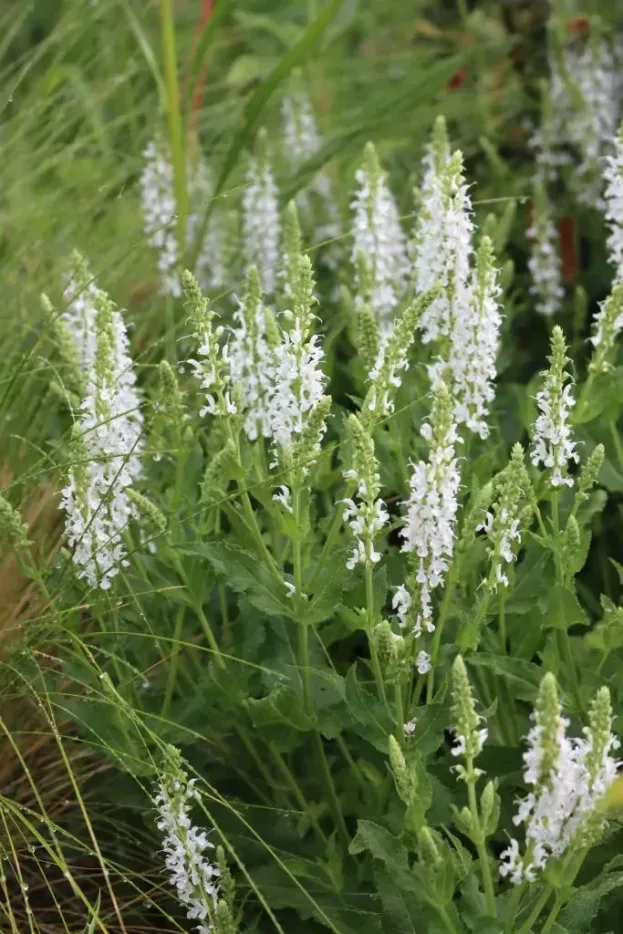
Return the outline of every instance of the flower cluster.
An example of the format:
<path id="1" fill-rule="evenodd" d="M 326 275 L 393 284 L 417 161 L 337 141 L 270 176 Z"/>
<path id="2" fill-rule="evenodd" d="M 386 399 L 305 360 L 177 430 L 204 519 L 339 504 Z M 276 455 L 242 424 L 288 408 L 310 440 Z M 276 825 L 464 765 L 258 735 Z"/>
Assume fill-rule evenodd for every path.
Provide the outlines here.
<path id="1" fill-rule="evenodd" d="M 61 507 L 67 512 L 66 532 L 69 544 L 73 547 L 73 561 L 79 567 L 78 577 L 87 579 L 89 585 L 109 589 L 112 579 L 126 562 L 123 535 L 135 511 L 128 489 L 141 472 L 143 419 L 136 387 L 136 378 L 128 351 L 128 340 L 122 316 L 101 290 L 95 299 L 96 352 L 92 370 L 87 379 L 87 391 L 74 432 L 74 459 L 69 471 L 67 486 L 62 491 Z"/>
<path id="2" fill-rule="evenodd" d="M 545 317 L 550 317 L 558 311 L 564 296 L 564 289 L 562 281 L 562 263 L 559 251 L 559 235 L 552 218 L 552 208 L 543 184 L 536 184 L 535 189 L 532 222 L 526 233 L 532 244 L 532 252 L 527 264 L 533 281 L 529 292 L 535 297 L 535 309 Z"/>
<path id="3" fill-rule="evenodd" d="M 292 308 L 283 314 L 290 326 L 280 328 L 280 339 L 273 351 L 272 384 L 267 397 L 267 419 L 278 462 L 285 466 L 293 466 L 295 459 L 306 459 L 318 450 L 324 432 L 329 400 L 324 394 L 325 377 L 320 367 L 323 351 L 318 336 L 311 333 L 314 282 L 309 257 L 299 254 L 291 298 Z"/>
<path id="4" fill-rule="evenodd" d="M 616 338 L 623 329 L 623 281 L 615 286 L 607 300 L 599 305 L 600 309 L 593 321 L 593 332 L 590 338 L 594 351 L 589 366 L 590 371 L 596 373 L 604 373 L 612 369 L 615 352 L 615 346 Z"/>
<path id="5" fill-rule="evenodd" d="M 615 283 L 623 282 L 623 128 L 621 128 L 614 141 L 614 153 L 606 157 L 606 166 L 604 177 L 606 184 L 604 197 L 605 203 L 605 216 L 610 228 L 610 232 L 607 242 L 610 262 L 615 267 Z"/>
<path id="6" fill-rule="evenodd" d="M 176 204 L 173 187 L 173 168 L 162 147 L 157 141 L 150 141 L 143 154 L 145 162 L 140 181 L 144 226 L 148 244 L 158 252 L 157 266 L 160 276 L 162 294 L 178 297 L 182 294 L 178 270 L 180 259 L 179 243 L 176 228 Z"/>
<path id="7" fill-rule="evenodd" d="M 199 159 L 196 165 L 189 168 L 189 190 L 193 207 L 187 220 L 186 239 L 190 248 L 197 248 L 197 241 L 204 231 L 206 211 L 210 210 L 208 221 L 198 252 L 196 266 L 196 276 L 203 289 L 222 289 L 227 285 L 229 278 L 227 251 L 228 233 L 226 219 L 223 212 L 216 206 L 211 203 L 214 197 L 214 182 L 210 168 L 204 159 Z"/>
<path id="8" fill-rule="evenodd" d="M 477 713 L 471 686 L 465 665 L 462 656 L 458 655 L 452 667 L 452 703 L 451 710 L 455 741 L 451 754 L 456 757 L 463 757 L 466 761 L 466 768 L 461 765 L 457 766 L 457 771 L 460 777 L 468 782 L 478 774 L 473 766 L 473 761 L 480 753 L 487 738 L 488 730 L 479 726 L 483 718 Z"/>
<path id="9" fill-rule="evenodd" d="M 266 131 L 262 129 L 258 135 L 256 151 L 250 160 L 246 177 L 246 185 L 243 197 L 243 216 L 242 221 L 243 251 L 247 265 L 257 265 L 263 289 L 266 294 L 272 295 L 276 288 L 279 263 L 280 224 L 277 189 L 269 157 Z"/>
<path id="10" fill-rule="evenodd" d="M 260 437 L 271 437 L 271 413 L 268 404 L 274 380 L 274 352 L 278 336 L 270 310 L 263 305 L 260 280 L 257 267 L 251 266 L 247 274 L 246 291 L 234 316 L 236 322 L 229 345 L 229 363 L 231 384 L 238 387 L 241 407 L 244 413 L 244 427 L 248 438 L 253 441 Z"/>
<path id="11" fill-rule="evenodd" d="M 519 442 L 513 447 L 510 462 L 500 475 L 497 484 L 497 497 L 485 515 L 484 521 L 477 526 L 477 530 L 484 530 L 489 543 L 488 554 L 491 560 L 491 571 L 487 584 L 488 589 L 494 591 L 500 586 L 506 588 L 510 582 L 503 566 L 513 563 L 521 541 L 522 500 L 527 496 L 530 484 L 524 461 L 524 450 Z"/>
<path id="12" fill-rule="evenodd" d="M 430 422 L 423 426 L 421 432 L 429 446 L 428 461 L 421 460 L 413 466 L 405 525 L 400 534 L 404 540 L 402 551 L 412 553 L 415 564 L 415 580 L 419 595 L 419 603 L 413 629 L 417 636 L 425 629 L 430 632 L 434 629 L 431 597 L 432 591 L 442 584 L 454 550 L 458 490 L 460 479 L 454 450 L 458 439 L 456 426 L 452 414 L 452 404 L 446 385 L 440 382 L 436 392 Z M 401 590 L 393 597 L 400 621 L 404 626 L 412 603 Z"/>
<path id="13" fill-rule="evenodd" d="M 353 467 L 344 474 L 349 479 L 355 481 L 357 501 L 351 498 L 344 500 L 345 508 L 342 519 L 349 524 L 355 539 L 355 547 L 347 562 L 347 567 L 352 570 L 359 562 L 365 566 L 372 566 L 381 559 L 381 554 L 375 549 L 375 541 L 390 519 L 384 503 L 379 497 L 381 485 L 372 436 L 355 415 L 350 414 L 349 423 L 353 445 Z"/>
<path id="14" fill-rule="evenodd" d="M 193 825 L 190 814 L 192 803 L 200 798 L 195 788 L 195 779 L 189 780 L 176 750 L 171 749 L 168 761 L 160 777 L 155 798 L 155 802 L 158 813 L 157 828 L 163 835 L 163 847 L 170 884 L 175 888 L 179 899 L 186 909 L 188 919 L 201 922 L 195 927 L 199 934 L 210 934 L 213 930 L 212 918 L 216 907 L 218 894 L 219 868 L 211 863 L 205 854 L 206 850 L 213 849 L 206 832 Z"/>
<path id="15" fill-rule="evenodd" d="M 550 368 L 544 375 L 544 384 L 536 398 L 540 413 L 533 426 L 533 445 L 531 451 L 531 460 L 534 466 L 541 464 L 551 472 L 550 482 L 553 487 L 564 485 L 573 486 L 573 479 L 567 475 L 568 461 L 578 461 L 569 420 L 570 412 L 575 403 L 569 381 L 571 376 L 564 370 L 567 360 L 565 343 L 563 333 L 560 327 L 554 327 L 552 334 L 551 345 Z"/>
<path id="16" fill-rule="evenodd" d="M 621 96 L 613 54 L 605 41 L 574 44 L 560 38 L 565 29 L 556 28 L 556 22 L 550 22 L 550 82 L 547 91 L 548 102 L 544 112 L 540 130 L 534 134 L 532 142 L 541 170 L 537 178 L 544 181 L 556 176 L 559 166 L 569 162 L 569 156 L 564 147 L 571 147 L 579 156 L 579 165 L 573 176 L 579 199 L 591 205 L 601 204 L 601 161 L 608 152 L 619 120 Z"/>
<path id="17" fill-rule="evenodd" d="M 428 343 L 450 335 L 457 309 L 466 299 L 472 249 L 472 235 L 471 202 L 463 173 L 463 157 L 457 150 L 449 159 L 435 161 L 435 174 L 430 176 L 422 199 L 413 237 L 414 271 L 414 284 L 417 292 L 423 292 L 437 282 L 442 284 L 442 291 L 427 310 L 422 320 L 423 342 Z"/>
<path id="18" fill-rule="evenodd" d="M 224 333 L 224 326 L 215 324 L 216 314 L 209 306 L 194 276 L 186 270 L 181 277 L 186 296 L 197 346 L 198 359 L 192 359 L 188 361 L 206 394 L 206 403 L 200 412 L 202 416 L 206 414 L 225 416 L 235 414 L 238 409 L 230 391 L 228 345 L 221 346 L 220 341 Z"/>
<path id="19" fill-rule="evenodd" d="M 91 371 L 95 361 L 97 345 L 96 335 L 97 301 L 104 295 L 98 287 L 86 261 L 78 252 L 74 251 L 72 258 L 72 270 L 66 279 L 64 294 L 67 305 L 61 316 L 73 340 L 80 367 L 86 375 Z"/>
<path id="20" fill-rule="evenodd" d="M 501 319 L 498 301 L 501 290 L 497 282 L 497 273 L 494 263 L 493 244 L 486 235 L 481 241 L 476 260 L 476 265 L 465 300 L 457 304 L 451 334 L 451 342 L 447 369 L 454 405 L 454 415 L 458 424 L 464 424 L 483 439 L 489 435 L 487 420 L 490 405 L 495 395 L 494 385 Z"/>
<path id="21" fill-rule="evenodd" d="M 533 725 L 527 736 L 527 748 L 524 754 L 524 783 L 532 789 L 520 803 L 513 823 L 525 825 L 526 850 L 521 855 L 518 841 L 512 838 L 508 847 L 501 855 L 500 872 L 515 884 L 533 881 L 551 858 L 560 857 L 571 848 L 590 845 L 598 841 L 605 821 L 596 809 L 616 775 L 618 764 L 613 755 L 619 744 L 611 731 L 612 715 L 608 688 L 600 688 L 592 704 L 583 738 L 571 738 L 566 734 L 570 722 L 562 716 L 555 677 L 549 672 L 542 681 L 533 716 Z"/>
<path id="22" fill-rule="evenodd" d="M 423 316 L 439 294 L 439 285 L 435 285 L 410 304 L 395 322 L 380 344 L 376 360 L 369 374 L 369 387 L 364 401 L 363 410 L 366 419 L 378 419 L 390 415 L 394 410 L 394 401 L 396 393 L 402 382 L 401 373 L 407 368 L 409 351 L 415 340 L 418 326 Z"/>
<path id="23" fill-rule="evenodd" d="M 386 320 L 394 310 L 405 292 L 407 283 L 407 262 L 406 239 L 401 226 L 397 207 L 387 183 L 386 174 L 381 168 L 374 144 L 368 143 L 365 148 L 364 161 L 355 176 L 358 186 L 351 205 L 354 212 L 352 261 L 355 266 L 359 303 L 368 303 L 381 320 Z M 362 290 L 363 283 L 360 268 L 362 257 L 368 271 L 369 288 Z"/>

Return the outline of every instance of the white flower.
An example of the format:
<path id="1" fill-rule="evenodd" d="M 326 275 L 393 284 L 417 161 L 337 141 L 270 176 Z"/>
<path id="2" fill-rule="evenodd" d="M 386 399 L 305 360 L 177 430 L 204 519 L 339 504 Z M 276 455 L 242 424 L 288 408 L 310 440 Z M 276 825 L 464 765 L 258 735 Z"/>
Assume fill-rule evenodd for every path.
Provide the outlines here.
<path id="1" fill-rule="evenodd" d="M 557 177 L 559 167 L 570 162 L 570 155 L 563 147 L 573 147 L 579 158 L 579 165 L 571 178 L 580 200 L 593 206 L 602 206 L 601 187 L 601 161 L 610 149 L 620 115 L 621 93 L 617 70 L 612 53 L 605 42 L 589 42 L 583 45 L 569 44 L 549 55 L 550 73 L 549 97 L 540 129 L 534 133 L 531 143 L 536 152 L 539 167 L 538 180 L 547 182 Z"/>
<path id="2" fill-rule="evenodd" d="M 367 301 L 382 320 L 391 315 L 406 290 L 408 266 L 405 235 L 401 227 L 397 207 L 386 180 L 386 176 L 381 168 L 373 144 L 367 143 L 364 162 L 355 175 L 358 186 L 351 205 L 354 212 L 352 261 L 357 273 L 357 284 L 360 294 L 364 285 L 361 280 L 360 261 L 364 260 L 369 280 L 368 294 L 358 295 L 358 301 Z"/>
<path id="3" fill-rule="evenodd" d="M 360 480 L 357 492 L 359 503 L 350 498 L 343 501 L 346 507 L 343 513 L 343 520 L 348 523 L 355 538 L 355 546 L 352 553 L 347 562 L 347 568 L 353 570 L 358 563 L 374 565 L 379 562 L 382 556 L 374 547 L 374 540 L 390 520 L 384 502 L 380 499 L 371 500 L 367 495 L 365 481 Z"/>
<path id="4" fill-rule="evenodd" d="M 458 439 L 456 426 L 449 411 L 450 401 L 445 387 L 442 383 L 438 389 L 430 424 L 425 424 L 420 431 L 429 444 L 428 461 L 421 460 L 413 466 L 405 526 L 400 533 L 404 540 L 403 551 L 412 553 L 415 564 L 415 579 L 419 594 L 419 605 L 413 632 L 418 636 L 424 629 L 430 632 L 434 629 L 431 598 L 433 590 L 442 585 L 454 548 L 458 490 L 460 478 L 455 455 L 455 446 Z M 402 593 L 397 604 L 402 609 L 406 605 Z"/>
<path id="5" fill-rule="evenodd" d="M 408 624 L 408 617 L 412 604 L 412 597 L 405 585 L 399 585 L 396 590 L 392 599 L 392 607 L 396 612 L 400 626 L 403 628 Z"/>
<path id="6" fill-rule="evenodd" d="M 136 511 L 126 491 L 141 472 L 143 419 L 136 387 L 136 378 L 130 357 L 126 329 L 120 312 L 114 308 L 104 293 L 100 291 L 96 301 L 95 329 L 97 336 L 96 352 L 91 370 L 87 374 L 87 394 L 81 407 L 76 427 L 75 460 L 69 472 L 67 485 L 62 492 L 61 507 L 67 512 L 66 533 L 69 545 L 73 548 L 73 561 L 78 567 L 78 578 L 85 578 L 91 586 L 110 589 L 112 579 L 126 563 L 123 536 Z"/>
<path id="7" fill-rule="evenodd" d="M 246 177 L 246 185 L 243 197 L 243 251 L 247 265 L 258 265 L 263 291 L 270 296 L 275 291 L 279 266 L 280 225 L 277 188 L 268 156 L 265 131 L 259 134 L 257 154 L 251 157 Z"/>
<path id="8" fill-rule="evenodd" d="M 282 485 L 277 488 L 278 492 L 273 495 L 272 499 L 280 503 L 283 509 L 291 514 L 293 511 L 291 499 L 291 491 L 289 487 L 285 485 Z"/>
<path id="9" fill-rule="evenodd" d="M 604 173 L 604 178 L 606 183 L 605 194 L 605 216 L 610 228 L 607 244 L 609 252 L 609 259 L 615 270 L 615 283 L 623 282 L 623 136 L 620 131 L 614 141 L 614 154 L 606 157 L 606 167 Z"/>
<path id="10" fill-rule="evenodd" d="M 582 739 L 571 738 L 566 734 L 570 722 L 561 715 L 555 680 L 552 675 L 547 675 L 543 682 L 532 718 L 534 723 L 527 736 L 527 748 L 524 754 L 524 783 L 532 789 L 521 801 L 513 821 L 516 825 L 525 824 L 526 852 L 520 857 L 518 841 L 511 840 L 509 846 L 501 855 L 500 874 L 511 878 L 513 884 L 535 881 L 538 871 L 544 868 L 550 858 L 559 858 L 572 847 L 589 846 L 599 838 L 604 820 L 597 807 L 617 774 L 618 763 L 613 754 L 620 744 L 610 731 L 612 718 L 608 689 L 601 689 L 593 701 L 589 715 L 589 727 L 584 727 Z"/>
<path id="11" fill-rule="evenodd" d="M 497 282 L 492 243 L 488 237 L 483 237 L 478 252 L 476 265 L 469 288 L 461 301 L 456 304 L 451 336 L 450 354 L 447 366 L 454 406 L 454 416 L 458 424 L 464 424 L 483 439 L 490 433 L 487 421 L 490 405 L 495 396 L 496 360 L 499 344 L 501 317 L 498 300 L 501 290 Z"/>
<path id="12" fill-rule="evenodd" d="M 170 775 L 165 773 L 159 782 L 155 801 L 159 816 L 157 827 L 162 834 L 166 868 L 170 874 L 169 882 L 176 890 L 178 898 L 186 910 L 188 919 L 201 922 L 195 929 L 201 934 L 210 934 L 213 930 L 210 918 L 210 912 L 217 902 L 219 869 L 206 858 L 205 851 L 213 848 L 205 832 L 193 825 L 190 814 L 192 802 L 198 798 L 194 780 L 189 781 L 185 772 L 180 768 Z"/>
<path id="13" fill-rule="evenodd" d="M 564 382 L 571 377 L 564 370 L 566 359 L 566 348 L 561 328 L 555 327 L 552 336 L 552 352 L 550 369 L 544 374 L 545 378 L 543 387 L 536 398 L 540 413 L 533 427 L 533 445 L 531 451 L 531 460 L 534 466 L 541 464 L 551 472 L 550 482 L 553 487 L 564 485 L 573 486 L 573 479 L 567 475 L 568 461 L 578 461 L 569 420 L 571 409 L 575 404 L 570 383 Z"/>
<path id="14" fill-rule="evenodd" d="M 87 265 L 81 256 L 74 254 L 75 267 L 67 278 L 63 295 L 68 304 L 61 316 L 73 338 L 81 368 L 85 374 L 89 373 L 94 365 L 97 345 L 96 328 L 97 311 L 96 302 L 103 294 L 94 281 Z"/>
<path id="15" fill-rule="evenodd" d="M 536 297 L 535 308 L 543 316 L 550 317 L 559 310 L 565 293 L 562 278 L 562 265 L 559 249 L 559 235 L 553 221 L 551 205 L 543 187 L 537 187 L 535 193 L 532 224 L 526 233 L 532 244 L 531 255 L 528 261 L 528 267 L 533 280 L 529 292 Z"/>
<path id="16" fill-rule="evenodd" d="M 271 438 L 273 413 L 269 403 L 275 377 L 274 347 L 269 342 L 267 331 L 267 311 L 262 302 L 260 285 L 256 267 L 251 267 L 247 276 L 247 290 L 234 315 L 236 325 L 232 330 L 232 335 L 228 348 L 228 354 L 231 385 L 239 387 L 241 407 L 244 412 L 244 428 L 249 440 L 254 441 L 260 436 Z"/>
<path id="17" fill-rule="evenodd" d="M 616 340 L 619 334 L 623 329 L 623 281 L 614 286 L 611 294 L 604 302 L 599 304 L 599 310 L 593 321 L 593 332 L 589 340 L 593 343 L 594 351 L 589 366 L 590 372 L 605 373 L 612 369 L 616 352 Z"/>
<path id="18" fill-rule="evenodd" d="M 302 434 L 310 414 L 324 396 L 325 377 L 320 367 L 324 354 L 317 335 L 306 337 L 297 323 L 291 330 L 283 331 L 281 343 L 273 350 L 273 379 L 267 403 L 267 409 L 270 428 L 270 435 L 278 448 L 291 449 Z M 319 437 L 315 448 L 317 451 L 320 441 Z"/>
<path id="19" fill-rule="evenodd" d="M 473 228 L 471 202 L 463 174 L 462 154 L 457 150 L 443 167 L 441 174 L 433 176 L 421 204 L 414 234 L 414 281 L 416 292 L 422 293 L 437 283 L 442 283 L 442 291 L 424 312 L 421 323 L 423 343 L 427 343 L 450 335 L 457 308 L 465 301 L 472 247 L 471 240 Z"/>
<path id="20" fill-rule="evenodd" d="M 284 150 L 284 155 L 294 171 L 314 156 L 321 146 L 321 139 L 316 120 L 309 98 L 301 86 L 291 95 L 284 97 L 281 108 Z"/>
<path id="21" fill-rule="evenodd" d="M 413 735 L 415 731 L 417 723 L 416 717 L 403 724 L 403 728 L 405 736 L 409 737 Z"/>
<path id="22" fill-rule="evenodd" d="M 179 297 L 182 291 L 178 271 L 180 253 L 176 227 L 176 203 L 174 194 L 172 165 L 159 144 L 152 140 L 143 152 L 145 162 L 140 182 L 144 226 L 148 244 L 158 252 L 157 266 L 160 274 L 162 294 Z"/>
<path id="23" fill-rule="evenodd" d="M 419 674 L 422 675 L 426 674 L 430 671 L 431 667 L 431 659 L 429 654 L 424 651 L 420 651 L 417 656 L 416 661 L 416 668 Z"/>

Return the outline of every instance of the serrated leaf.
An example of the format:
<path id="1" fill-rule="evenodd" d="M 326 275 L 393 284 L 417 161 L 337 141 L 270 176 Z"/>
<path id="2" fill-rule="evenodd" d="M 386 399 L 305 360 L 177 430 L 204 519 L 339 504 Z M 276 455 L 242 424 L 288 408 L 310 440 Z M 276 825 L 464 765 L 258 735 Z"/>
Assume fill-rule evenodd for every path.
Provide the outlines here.
<path id="1" fill-rule="evenodd" d="M 393 731 L 394 725 L 385 707 L 378 697 L 365 689 L 357 678 L 356 665 L 353 665 L 347 674 L 345 681 L 346 699 L 349 711 L 354 721 L 353 728 L 368 742 L 385 755 L 387 754 L 387 743 L 389 734 Z"/>
<path id="2" fill-rule="evenodd" d="M 516 697 L 532 702 L 535 698 L 542 678 L 542 670 L 536 665 L 523 659 L 501 656 L 492 656 L 476 653 L 469 656 L 469 664 L 486 668 L 502 678 L 508 683 Z"/>
<path id="3" fill-rule="evenodd" d="M 313 728 L 314 724 L 313 719 L 304 712 L 300 697 L 292 689 L 282 685 L 278 685 L 265 697 L 260 699 L 248 698 L 247 705 L 251 717 L 256 727 L 279 726 L 284 726 L 297 731 L 307 732 Z"/>
<path id="4" fill-rule="evenodd" d="M 309 625 L 316 625 L 333 616 L 340 601 L 341 595 L 345 590 L 353 587 L 356 582 L 356 578 L 346 567 L 348 549 L 340 548 L 331 552 L 327 561 L 326 573 L 322 577 L 305 612 L 305 619 Z"/>
<path id="5" fill-rule="evenodd" d="M 234 544 L 220 541 L 198 544 L 192 547 L 183 549 L 183 553 L 199 555 L 206 558 L 224 579 L 229 587 L 236 592 L 245 594 L 254 607 L 267 615 L 292 617 L 292 605 L 280 583 L 267 568 L 256 556 Z"/>
<path id="6" fill-rule="evenodd" d="M 586 614 L 572 590 L 561 584 L 555 584 L 551 589 L 546 605 L 544 622 L 546 627 L 565 631 L 576 624 L 588 625 Z"/>
<path id="7" fill-rule="evenodd" d="M 417 934 L 416 930 L 409 911 L 404 893 L 392 878 L 390 874 L 385 869 L 375 871 L 374 875 L 376 887 L 382 902 L 384 919 L 387 922 L 384 926 L 386 931 L 395 934 Z"/>
<path id="8" fill-rule="evenodd" d="M 611 892 L 623 886 L 623 872 L 606 875 L 596 882 L 576 889 L 571 899 L 565 907 L 560 917 L 561 924 L 565 927 L 569 934 L 590 934 L 594 929 L 592 924 L 602 899 Z"/>
<path id="9" fill-rule="evenodd" d="M 349 851 L 353 856 L 368 850 L 374 858 L 382 861 L 389 871 L 404 870 L 408 868 L 408 852 L 401 839 L 392 835 L 387 829 L 372 821 L 362 819 L 358 821 L 357 832 L 349 847 Z"/>

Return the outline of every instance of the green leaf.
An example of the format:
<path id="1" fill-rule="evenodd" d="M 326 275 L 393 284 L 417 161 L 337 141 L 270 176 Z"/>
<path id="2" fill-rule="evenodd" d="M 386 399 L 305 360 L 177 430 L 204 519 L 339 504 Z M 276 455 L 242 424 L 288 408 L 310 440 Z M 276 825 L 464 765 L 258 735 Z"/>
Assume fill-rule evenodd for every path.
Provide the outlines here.
<path id="1" fill-rule="evenodd" d="M 560 917 L 561 924 L 565 927 L 569 934 L 591 934 L 595 929 L 592 922 L 598 910 L 601 900 L 611 892 L 623 886 L 623 873 L 619 872 L 607 875 L 596 882 L 581 887 L 576 889 L 571 899 L 565 907 Z"/>
<path id="2" fill-rule="evenodd" d="M 303 710 L 301 699 L 295 691 L 282 685 L 277 685 L 268 696 L 260 699 L 250 698 L 247 702 L 250 715 L 256 727 L 279 726 L 285 726 L 292 730 L 307 732 L 313 728 L 314 722 Z"/>
<path id="3" fill-rule="evenodd" d="M 586 614 L 573 591 L 561 584 L 555 584 L 550 592 L 545 611 L 545 627 L 566 631 L 572 626 L 577 624 L 588 625 Z"/>
<path id="4" fill-rule="evenodd" d="M 389 872 L 385 870 L 377 870 L 374 874 L 376 889 L 382 901 L 384 921 L 386 921 L 385 930 L 390 931 L 394 934 L 417 934 L 407 903 L 406 895 L 396 883 Z"/>
<path id="5" fill-rule="evenodd" d="M 338 548 L 331 553 L 327 561 L 326 572 L 323 576 L 305 612 L 305 620 L 310 625 L 315 625 L 333 616 L 340 601 L 341 596 L 344 590 L 352 588 L 356 583 L 356 576 L 347 570 L 346 563 L 348 549 Z"/>
<path id="6" fill-rule="evenodd" d="M 468 659 L 469 664 L 485 668 L 498 675 L 508 683 L 516 697 L 531 702 L 536 698 L 543 673 L 540 667 L 523 659 L 501 656 L 491 656 L 483 654 L 471 654 Z"/>
<path id="7" fill-rule="evenodd" d="M 349 670 L 345 680 L 346 698 L 348 709 L 354 721 L 353 728 L 368 742 L 386 756 L 388 737 L 393 730 L 394 726 L 385 707 L 376 695 L 364 689 L 357 676 L 355 663 Z"/>
<path id="8" fill-rule="evenodd" d="M 366 851 L 370 852 L 374 858 L 382 861 L 389 871 L 404 870 L 408 868 L 408 851 L 400 838 L 394 836 L 385 828 L 369 820 L 359 819 L 357 826 L 357 833 L 349 847 L 349 851 L 353 856 Z"/>
<path id="9" fill-rule="evenodd" d="M 245 593 L 249 601 L 255 608 L 268 615 L 292 617 L 292 605 L 278 581 L 268 568 L 258 560 L 256 556 L 234 544 L 220 541 L 200 544 L 182 549 L 183 553 L 199 555 L 209 560 L 216 572 L 226 580 L 228 587 L 239 593 Z"/>
<path id="10" fill-rule="evenodd" d="M 418 753 L 425 757 L 437 751 L 444 739 L 444 731 L 448 727 L 449 713 L 447 705 L 432 703 L 426 707 L 416 712 L 416 730 L 409 742 L 409 746 L 417 749 Z"/>

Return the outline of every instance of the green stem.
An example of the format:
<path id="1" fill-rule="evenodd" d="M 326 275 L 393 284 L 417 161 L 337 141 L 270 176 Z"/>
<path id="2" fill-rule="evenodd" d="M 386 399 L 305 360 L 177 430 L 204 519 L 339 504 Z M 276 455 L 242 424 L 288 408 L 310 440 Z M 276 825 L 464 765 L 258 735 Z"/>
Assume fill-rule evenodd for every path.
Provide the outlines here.
<path id="1" fill-rule="evenodd" d="M 553 891 L 553 887 L 549 885 L 544 888 L 531 913 L 526 921 L 519 930 L 518 934 L 529 934 L 534 924 L 537 920 Z"/>
<path id="2" fill-rule="evenodd" d="M 373 672 L 378 692 L 391 718 L 392 715 L 387 698 L 387 696 L 381 666 L 379 661 L 378 654 L 373 635 L 374 621 L 374 600 L 373 577 L 373 570 L 371 565 L 367 562 L 365 570 L 366 600 L 367 624 L 367 634 Z"/>
<path id="3" fill-rule="evenodd" d="M 161 26 L 169 133 L 169 137 L 174 176 L 174 184 L 177 208 L 178 247 L 183 255 L 185 245 L 185 235 L 187 212 L 186 161 L 183 143 L 175 34 L 175 21 L 173 0 L 161 0 Z"/>
<path id="4" fill-rule="evenodd" d="M 548 934 L 556 919 L 565 901 L 561 898 L 560 893 L 557 893 L 551 910 L 541 931 L 541 934 Z"/>
<path id="5" fill-rule="evenodd" d="M 396 678 L 394 688 L 396 719 L 396 739 L 401 747 L 404 743 L 404 711 L 403 704 L 402 685 L 399 678 Z"/>
<path id="6" fill-rule="evenodd" d="M 443 631 L 448 613 L 451 597 L 454 591 L 456 580 L 458 565 L 456 559 L 453 563 L 448 576 L 440 608 L 439 615 L 434 634 L 431 650 L 431 666 L 428 675 L 426 699 L 427 703 L 431 703 L 433 698 L 434 690 L 436 665 L 437 666 Z"/>
<path id="7" fill-rule="evenodd" d="M 327 837 L 321 828 L 315 816 L 303 794 L 299 785 L 295 777 L 283 758 L 280 752 L 270 743 L 270 750 L 284 778 L 290 787 L 301 810 L 307 817 L 315 832 L 323 843 L 327 844 Z"/>
<path id="8" fill-rule="evenodd" d="M 346 848 L 350 845 L 350 837 L 347 829 L 344 820 L 331 773 L 324 749 L 324 745 L 319 730 L 316 728 L 314 732 L 314 738 L 322 773 L 326 791 L 328 795 L 330 807 L 340 835 Z"/>
<path id="9" fill-rule="evenodd" d="M 476 798 L 475 778 L 471 778 L 468 782 L 468 796 L 469 806 L 477 833 L 476 845 L 483 881 L 488 913 L 493 917 L 497 916 L 493 883 L 490 864 Z M 472 761 L 468 758 L 467 763 L 468 774 L 473 771 Z"/>
<path id="10" fill-rule="evenodd" d="M 578 710 L 581 710 L 581 703 L 578 678 L 571 648 L 568 629 L 557 630 L 559 651 L 568 669 L 572 691 Z M 558 489 L 552 493 L 552 519 L 554 542 L 554 557 L 557 583 L 563 584 L 565 575 L 563 563 L 560 552 L 560 529 Z"/>
<path id="11" fill-rule="evenodd" d="M 514 886 L 509 902 L 507 921 L 504 930 L 504 934 L 511 934 L 519 908 L 521 899 L 525 888 L 525 883 L 522 882 L 521 884 Z"/>

